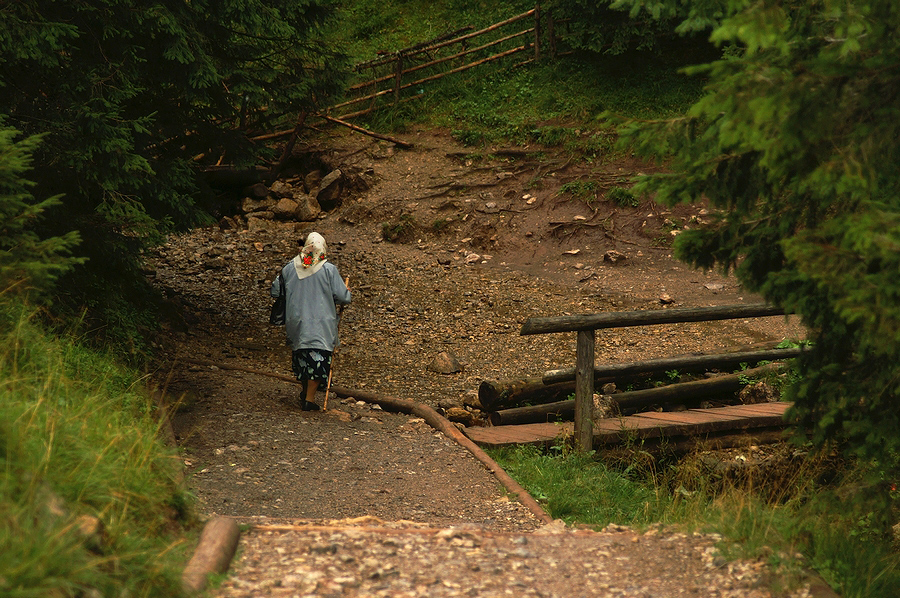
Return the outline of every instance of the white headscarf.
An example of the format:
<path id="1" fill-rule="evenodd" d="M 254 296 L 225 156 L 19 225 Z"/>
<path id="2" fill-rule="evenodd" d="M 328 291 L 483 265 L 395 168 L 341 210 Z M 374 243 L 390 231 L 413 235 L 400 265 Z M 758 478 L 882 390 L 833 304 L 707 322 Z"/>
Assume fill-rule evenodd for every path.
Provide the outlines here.
<path id="1" fill-rule="evenodd" d="M 319 271 L 325 264 L 327 255 L 325 239 L 318 232 L 312 232 L 307 236 L 304 247 L 301 250 L 300 254 L 293 258 L 293 261 L 298 278 L 303 279 Z"/>

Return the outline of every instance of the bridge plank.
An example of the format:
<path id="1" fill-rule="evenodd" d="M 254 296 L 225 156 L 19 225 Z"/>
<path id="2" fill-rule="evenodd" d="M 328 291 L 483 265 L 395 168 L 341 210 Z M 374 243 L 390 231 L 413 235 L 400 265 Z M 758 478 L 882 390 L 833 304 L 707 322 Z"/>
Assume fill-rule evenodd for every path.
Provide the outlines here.
<path id="1" fill-rule="evenodd" d="M 679 412 L 647 412 L 625 417 L 605 419 L 594 423 L 593 434 L 595 444 L 614 445 L 629 439 L 665 437 L 686 437 L 726 431 L 763 427 L 784 427 L 787 423 L 782 416 L 791 405 L 787 403 L 765 403 L 753 405 L 742 405 L 705 409 L 695 409 Z M 465 428 L 465 433 L 474 443 L 487 447 L 520 445 L 547 445 L 560 436 L 571 437 L 574 427 L 571 422 Z"/>

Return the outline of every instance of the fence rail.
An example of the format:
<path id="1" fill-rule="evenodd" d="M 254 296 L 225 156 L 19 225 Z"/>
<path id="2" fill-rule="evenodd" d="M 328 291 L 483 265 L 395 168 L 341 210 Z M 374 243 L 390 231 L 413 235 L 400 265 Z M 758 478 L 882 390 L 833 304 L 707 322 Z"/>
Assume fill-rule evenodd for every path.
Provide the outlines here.
<path id="1" fill-rule="evenodd" d="M 368 79 L 354 84 L 347 89 L 349 94 L 362 94 L 331 106 L 327 112 L 335 117 L 343 120 L 365 115 L 389 103 L 384 102 L 378 103 L 380 99 L 391 98 L 390 105 L 397 105 L 402 102 L 416 99 L 422 95 L 422 86 L 450 75 L 517 54 L 533 50 L 533 56 L 517 64 L 524 65 L 540 58 L 541 52 L 541 9 L 537 6 L 530 10 L 476 31 L 471 31 L 472 27 L 466 27 L 433 40 L 403 49 L 384 57 L 356 65 L 353 69 L 358 72 L 370 70 L 375 75 Z M 499 33 L 501 29 L 527 19 L 533 19 L 533 26 L 506 33 L 491 40 L 483 37 Z M 485 43 L 469 48 L 469 43 L 481 37 Z M 356 105 L 355 110 L 337 115 L 342 110 Z M 453 52 L 447 55 L 438 55 L 449 50 Z M 512 42 L 518 44 L 511 47 L 505 47 Z M 416 80 L 410 80 L 411 75 L 417 75 Z M 366 102 L 370 103 L 366 107 L 358 106 Z M 409 90 L 419 87 L 410 94 Z M 555 49 L 555 41 L 550 45 Z"/>
<path id="2" fill-rule="evenodd" d="M 593 412 L 595 341 L 595 330 L 603 329 L 647 325 L 721 320 L 784 315 L 784 310 L 764 304 L 752 304 L 694 308 L 682 308 L 620 312 L 567 316 L 530 318 L 523 324 L 520 334 L 525 335 L 565 332 L 576 332 L 575 399 L 574 440 L 576 450 L 587 452 L 591 450 L 593 442 Z"/>

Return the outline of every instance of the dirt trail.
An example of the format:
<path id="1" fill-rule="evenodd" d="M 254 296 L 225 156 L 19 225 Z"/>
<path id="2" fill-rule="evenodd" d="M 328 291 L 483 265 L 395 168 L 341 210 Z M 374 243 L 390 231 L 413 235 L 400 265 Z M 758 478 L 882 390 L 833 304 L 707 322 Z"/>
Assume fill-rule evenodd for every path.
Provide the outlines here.
<path id="1" fill-rule="evenodd" d="M 342 344 L 335 357 L 335 384 L 446 408 L 470 404 L 481 379 L 527 376 L 574 363 L 574 336 L 519 337 L 520 324 L 529 316 L 759 301 L 725 277 L 689 271 L 658 246 L 663 221 L 688 222 L 690 212 L 667 213 L 647 203 L 632 209 L 600 207 L 560 196 L 560 184 L 581 178 L 616 180 L 631 174 L 636 166 L 578 164 L 543 154 L 475 159 L 441 132 L 410 132 L 415 149 L 401 152 L 361 136 L 336 136 L 317 150 L 335 164 L 364 174 L 371 185 L 313 224 L 277 224 L 253 230 L 202 229 L 173 239 L 148 261 L 148 273 L 181 314 L 159 341 L 171 355 L 289 375 L 289 353 L 280 330 L 267 325 L 268 289 L 275 271 L 294 254 L 297 235 L 315 229 L 326 236 L 332 260 L 351 281 L 354 298 L 341 323 Z M 546 529 L 547 537 L 529 535 L 541 527 L 533 514 L 509 498 L 489 472 L 466 451 L 416 418 L 386 412 L 353 399 L 331 400 L 329 412 L 303 412 L 291 406 L 300 388 L 278 379 L 177 360 L 161 365 L 158 378 L 168 394 L 184 401 L 174 423 L 192 485 L 206 515 L 225 514 L 254 525 L 290 524 L 303 529 L 288 531 L 260 528 L 245 535 L 235 573 L 215 594 L 222 596 L 384 595 L 705 596 L 770 596 L 764 581 L 771 572 L 761 562 L 725 563 L 711 549 L 716 539 L 657 529 L 644 534 L 616 528 L 601 532 Z M 622 361 L 733 347 L 800 334 L 794 323 L 771 319 L 604 332 L 598 335 L 597 361 Z M 426 366 L 444 350 L 455 355 L 465 366 L 460 374 L 437 374 Z M 409 242 L 382 242 L 383 223 L 413 222 Z M 614 262 L 603 259 L 609 250 L 625 257 Z"/>

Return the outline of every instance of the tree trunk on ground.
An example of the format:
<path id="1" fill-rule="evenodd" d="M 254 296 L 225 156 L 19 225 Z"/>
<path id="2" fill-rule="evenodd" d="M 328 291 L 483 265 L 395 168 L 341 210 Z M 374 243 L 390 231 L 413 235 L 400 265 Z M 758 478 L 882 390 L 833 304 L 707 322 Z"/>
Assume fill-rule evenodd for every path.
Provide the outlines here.
<path id="1" fill-rule="evenodd" d="M 716 395 L 734 394 L 743 386 L 743 379 L 774 371 L 782 364 L 770 364 L 736 374 L 724 375 L 704 380 L 673 384 L 656 388 L 618 393 L 609 396 L 618 406 L 620 410 L 639 410 L 652 405 L 679 404 Z M 490 420 L 493 425 L 508 425 L 554 421 L 571 418 L 574 414 L 575 400 L 565 400 L 546 404 L 502 410 L 491 414 Z"/>
<path id="2" fill-rule="evenodd" d="M 713 369 L 734 369 L 743 364 L 754 365 L 762 361 L 776 361 L 796 357 L 803 351 L 798 348 L 774 349 L 766 350 L 713 354 L 685 355 L 637 362 L 596 366 L 594 370 L 595 380 L 613 379 L 617 380 L 623 377 L 650 376 L 662 374 L 675 369 L 682 373 L 707 371 Z M 546 371 L 542 377 L 543 383 L 548 385 L 573 380 L 575 376 L 575 368 Z"/>
<path id="3" fill-rule="evenodd" d="M 554 384 L 545 384 L 541 378 L 532 378 L 515 380 L 483 381 L 479 386 L 478 393 L 479 401 L 484 411 L 493 411 L 529 403 L 545 403 L 560 400 L 574 393 L 575 389 L 574 376 L 571 381 Z"/>
<path id="4" fill-rule="evenodd" d="M 621 388 L 627 384 L 646 380 L 672 370 L 677 370 L 681 373 L 703 372 L 715 369 L 733 369 L 742 364 L 754 365 L 762 361 L 773 361 L 797 357 L 802 349 L 775 349 L 770 347 L 775 343 L 769 343 L 769 348 L 751 351 L 713 354 L 686 355 L 635 362 L 594 366 L 594 385 L 615 381 Z M 484 380 L 479 387 L 478 396 L 483 410 L 489 412 L 518 407 L 528 404 L 544 404 L 563 400 L 574 392 L 575 368 L 546 371 L 541 378 L 529 378 L 513 380 Z"/>

